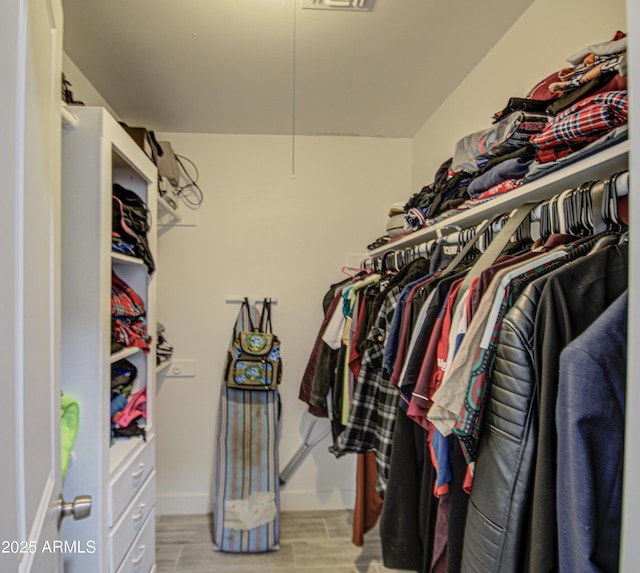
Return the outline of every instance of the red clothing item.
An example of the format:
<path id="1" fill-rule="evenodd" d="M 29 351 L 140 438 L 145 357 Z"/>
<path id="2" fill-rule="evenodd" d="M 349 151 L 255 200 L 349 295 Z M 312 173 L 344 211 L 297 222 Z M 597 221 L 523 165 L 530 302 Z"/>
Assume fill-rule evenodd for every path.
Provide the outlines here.
<path id="1" fill-rule="evenodd" d="M 356 494 L 352 530 L 352 543 L 358 547 L 364 546 L 364 534 L 371 530 L 376 524 L 382 511 L 383 502 L 376 488 L 377 476 L 377 469 L 375 457 L 375 452 L 357 453 Z"/>
<path id="2" fill-rule="evenodd" d="M 449 292 L 433 328 L 414 390 L 407 411 L 407 416 L 429 431 L 431 425 L 428 421 L 426 416 L 431 403 L 431 398 L 441 383 L 446 365 L 446 358 L 448 350 L 448 338 L 451 325 L 451 315 L 456 297 L 463 280 L 461 277 L 451 285 Z"/>

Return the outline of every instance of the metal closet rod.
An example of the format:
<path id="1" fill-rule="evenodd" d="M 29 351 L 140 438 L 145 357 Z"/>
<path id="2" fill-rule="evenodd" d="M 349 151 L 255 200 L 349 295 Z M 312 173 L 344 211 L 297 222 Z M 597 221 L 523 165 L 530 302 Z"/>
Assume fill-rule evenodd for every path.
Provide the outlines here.
<path id="1" fill-rule="evenodd" d="M 238 303 L 240 304 L 244 302 L 245 298 L 249 301 L 250 304 L 262 303 L 265 299 L 270 300 L 271 304 L 277 304 L 278 300 L 276 297 L 254 297 L 232 296 L 226 296 L 225 302 L 229 304 L 234 304 Z"/>
<path id="2" fill-rule="evenodd" d="M 413 245 L 396 249 L 391 248 L 385 252 L 361 261 L 361 267 L 364 269 L 372 269 L 374 259 L 382 260 L 386 253 L 397 251 L 413 250 L 416 254 L 420 255 L 423 251 L 426 253 L 431 245 L 436 241 L 444 242 L 451 245 L 458 243 L 460 239 L 468 240 L 469 236 L 474 234 L 476 228 L 482 223 L 466 227 L 462 227 L 455 225 L 441 227 L 435 231 L 437 236 Z M 616 190 L 615 194 L 617 198 L 628 196 L 629 186 L 629 171 L 627 170 L 618 173 L 615 179 Z M 557 194 L 547 199 L 539 201 L 537 206 L 533 210 L 530 215 L 530 222 L 538 222 L 544 205 L 550 201 L 577 190 L 573 188 Z M 505 221 L 504 220 L 495 219 L 493 231 L 497 232 Z M 445 235 L 442 231 L 448 229 L 457 229 Z M 615 174 L 605 180 L 611 180 L 617 174 Z M 508 217 L 508 214 L 503 214 L 502 217 Z"/>

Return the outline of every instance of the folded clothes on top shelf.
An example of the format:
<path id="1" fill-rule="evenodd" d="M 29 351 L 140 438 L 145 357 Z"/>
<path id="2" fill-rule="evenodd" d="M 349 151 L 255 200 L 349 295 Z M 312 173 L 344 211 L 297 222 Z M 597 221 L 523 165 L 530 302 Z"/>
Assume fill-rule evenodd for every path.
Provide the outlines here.
<path id="1" fill-rule="evenodd" d="M 537 148 L 536 161 L 540 163 L 554 161 L 563 157 L 598 139 L 608 132 L 627 123 L 628 111 L 628 91 L 620 91 L 608 92 L 587 97 L 550 120 L 541 133 L 531 138 L 531 143 Z"/>

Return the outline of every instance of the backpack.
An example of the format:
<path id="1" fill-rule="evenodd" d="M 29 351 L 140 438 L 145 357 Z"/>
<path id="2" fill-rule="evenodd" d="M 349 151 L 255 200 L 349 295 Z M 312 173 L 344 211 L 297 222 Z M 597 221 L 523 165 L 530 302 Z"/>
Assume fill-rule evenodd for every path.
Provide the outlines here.
<path id="1" fill-rule="evenodd" d="M 239 314 L 239 318 L 246 311 L 244 324 L 248 324 L 249 331 L 240 326 L 241 322 L 237 320 L 233 332 L 232 344 L 227 356 L 227 361 L 225 369 L 225 382 L 228 387 L 249 390 L 274 390 L 280 382 L 282 374 L 280 355 L 280 340 L 272 333 L 271 314 L 271 299 L 264 299 L 262 311 L 258 324 L 254 325 L 251 315 L 248 299 L 244 298 Z"/>

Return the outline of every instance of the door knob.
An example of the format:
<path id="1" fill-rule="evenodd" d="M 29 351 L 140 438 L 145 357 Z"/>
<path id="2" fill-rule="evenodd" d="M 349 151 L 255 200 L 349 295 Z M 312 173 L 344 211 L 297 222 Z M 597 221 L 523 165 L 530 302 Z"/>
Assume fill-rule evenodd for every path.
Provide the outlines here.
<path id="1" fill-rule="evenodd" d="M 63 518 L 71 516 L 76 520 L 84 519 L 90 516 L 91 510 L 92 498 L 89 496 L 77 496 L 72 503 L 65 502 L 61 494 L 57 502 L 58 529 L 59 529 Z"/>

